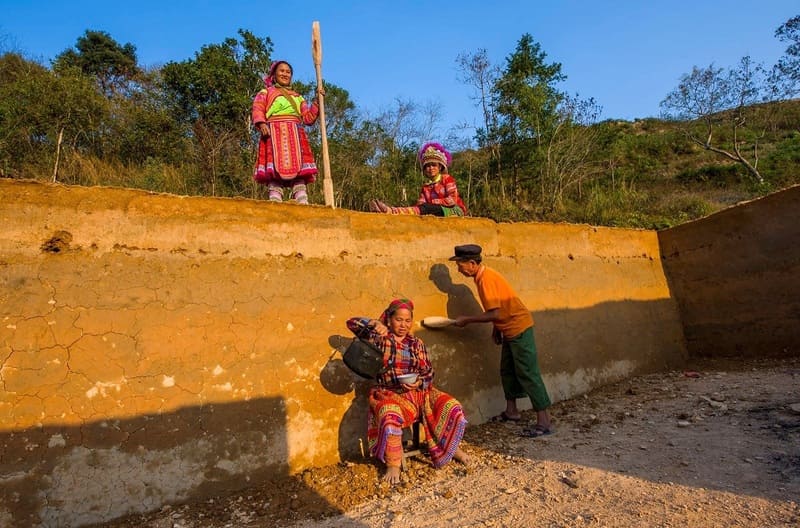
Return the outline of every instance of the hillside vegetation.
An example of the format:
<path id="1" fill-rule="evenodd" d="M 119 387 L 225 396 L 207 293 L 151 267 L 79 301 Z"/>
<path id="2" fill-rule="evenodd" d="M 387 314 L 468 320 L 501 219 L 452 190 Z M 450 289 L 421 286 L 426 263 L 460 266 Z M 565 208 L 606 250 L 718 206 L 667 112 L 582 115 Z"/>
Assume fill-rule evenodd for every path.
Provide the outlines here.
<path id="1" fill-rule="evenodd" d="M 402 100 L 377 116 L 361 113 L 345 88 L 326 81 L 324 98 L 335 207 L 366 211 L 369 200 L 378 198 L 394 205 L 415 204 L 423 178 L 416 156 L 419 146 L 433 139 L 453 151 L 452 172 L 471 215 L 503 221 L 547 221 L 657 229 L 679 224 L 800 182 L 800 100 L 794 99 L 800 91 L 800 16 L 787 21 L 775 34 L 791 45 L 772 71 L 745 58 L 733 69 L 695 67 L 661 103 L 664 119 L 597 122 L 602 108 L 592 99 L 580 99 L 558 89 L 565 77 L 560 63 L 552 63 L 533 37 L 524 34 L 502 68 L 489 63 L 485 50 L 459 56 L 460 81 L 474 87 L 482 125 L 443 136 L 437 132 L 438 110 Z M 271 62 L 272 41 L 243 30 L 220 43 L 205 45 L 191 59 L 148 69 L 138 64 L 133 44 L 119 44 L 106 32 L 88 30 L 47 66 L 11 51 L 0 55 L 0 176 L 83 185 L 119 186 L 185 195 L 230 196 L 265 199 L 265 189 L 252 181 L 257 139 L 250 120 L 251 103 Z M 312 127 L 308 133 L 320 167 L 319 127 Z M 310 189 L 311 203 L 323 204 L 321 177 Z M 293 79 L 292 87 L 310 99 L 316 87 Z"/>
<path id="2" fill-rule="evenodd" d="M 758 166 L 765 183 L 757 183 L 739 163 L 725 159 L 691 142 L 682 130 L 692 123 L 649 119 L 629 121 L 607 121 L 591 126 L 597 136 L 597 145 L 591 155 L 598 172 L 569 194 L 561 211 L 542 212 L 532 204 L 520 204 L 518 210 L 510 208 L 505 215 L 498 215 L 498 220 L 523 220 L 533 218 L 543 220 L 658 229 L 672 226 L 707 215 L 740 202 L 756 198 L 800 182 L 800 99 L 755 106 L 752 111 L 772 114 L 772 123 L 758 132 Z M 730 129 L 720 129 L 715 136 L 721 144 L 730 144 Z M 456 156 L 455 172 L 465 179 L 460 156 Z"/>

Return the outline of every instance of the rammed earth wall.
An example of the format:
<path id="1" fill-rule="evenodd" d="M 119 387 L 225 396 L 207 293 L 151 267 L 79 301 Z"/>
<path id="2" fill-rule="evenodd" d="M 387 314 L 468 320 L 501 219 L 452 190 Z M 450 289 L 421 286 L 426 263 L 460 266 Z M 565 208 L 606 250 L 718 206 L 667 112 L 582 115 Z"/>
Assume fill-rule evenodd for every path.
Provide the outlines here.
<path id="1" fill-rule="evenodd" d="M 694 356 L 796 357 L 800 352 L 800 185 L 723 211 L 712 216 L 659 233 L 664 263 L 670 282 L 670 288 L 680 307 L 689 353 Z"/>
<path id="2" fill-rule="evenodd" d="M 353 315 L 377 316 L 392 297 L 407 296 L 416 302 L 416 316 L 473 313 L 480 309 L 472 281 L 459 275 L 448 259 L 457 243 L 481 243 L 486 263 L 506 275 L 533 313 L 544 378 L 553 400 L 561 400 L 636 374 L 681 367 L 688 358 L 677 303 L 668 289 L 656 232 L 560 224 L 498 224 L 487 219 L 395 216 L 245 200 L 177 197 L 122 189 L 69 187 L 0 179 L 0 526 L 77 526 L 153 509 L 164 504 L 225 493 L 307 468 L 362 456 L 367 385 L 351 376 L 337 353 L 349 340 L 344 320 Z M 439 386 L 461 399 L 471 423 L 481 423 L 503 407 L 498 371 L 499 352 L 488 325 L 434 331 L 418 327 L 417 334 L 428 344 Z"/>

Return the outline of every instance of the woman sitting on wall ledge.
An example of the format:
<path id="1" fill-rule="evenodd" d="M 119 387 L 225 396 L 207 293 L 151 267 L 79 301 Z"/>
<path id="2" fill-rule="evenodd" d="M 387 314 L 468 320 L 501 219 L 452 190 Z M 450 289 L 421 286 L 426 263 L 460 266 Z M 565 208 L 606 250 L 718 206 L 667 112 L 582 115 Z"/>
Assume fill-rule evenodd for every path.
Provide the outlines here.
<path id="1" fill-rule="evenodd" d="M 451 154 L 439 143 L 431 142 L 423 145 L 418 154 L 418 159 L 427 181 L 423 185 L 416 205 L 408 207 L 392 207 L 379 200 L 370 200 L 369 207 L 371 211 L 393 214 L 405 214 L 447 216 L 467 216 L 467 209 L 462 199 L 459 195 L 455 179 L 448 173 L 448 167 L 452 159 Z"/>

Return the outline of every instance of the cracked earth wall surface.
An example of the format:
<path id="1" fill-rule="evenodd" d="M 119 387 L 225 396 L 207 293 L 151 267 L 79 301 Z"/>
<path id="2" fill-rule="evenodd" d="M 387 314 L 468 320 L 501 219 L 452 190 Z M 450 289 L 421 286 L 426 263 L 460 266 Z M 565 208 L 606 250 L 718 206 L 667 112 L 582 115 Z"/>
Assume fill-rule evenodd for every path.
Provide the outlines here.
<path id="1" fill-rule="evenodd" d="M 404 295 L 415 300 L 417 317 L 479 312 L 473 281 L 460 276 L 447 260 L 456 244 L 475 242 L 483 245 L 486 263 L 505 274 L 534 314 L 543 377 L 555 402 L 630 376 L 682 366 L 687 355 L 677 304 L 670 294 L 655 232 L 558 224 L 501 224 L 478 218 L 404 217 L 244 200 L 170 196 L 123 189 L 70 187 L 0 179 L 0 450 L 0 525 L 78 526 L 159 508 L 164 504 L 227 493 L 275 477 L 334 462 L 362 453 L 366 404 L 338 353 L 350 341 L 344 320 L 353 315 L 377 316 L 391 298 Z M 477 325 L 464 329 L 416 330 L 429 347 L 439 386 L 461 399 L 471 423 L 481 423 L 502 408 L 498 349 L 491 341 L 490 327 Z"/>
<path id="2" fill-rule="evenodd" d="M 663 260 L 673 296 L 679 303 L 689 354 L 700 357 L 718 356 L 760 357 L 766 353 L 774 357 L 796 357 L 800 351 L 800 208 L 800 185 L 730 208 L 700 220 L 659 232 Z"/>

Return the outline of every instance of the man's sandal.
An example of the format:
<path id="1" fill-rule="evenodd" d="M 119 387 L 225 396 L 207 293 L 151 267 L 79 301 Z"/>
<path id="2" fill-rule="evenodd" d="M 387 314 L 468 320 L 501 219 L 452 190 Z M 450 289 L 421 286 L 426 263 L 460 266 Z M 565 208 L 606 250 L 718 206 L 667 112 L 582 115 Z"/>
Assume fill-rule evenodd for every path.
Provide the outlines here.
<path id="1" fill-rule="evenodd" d="M 531 438 L 535 438 L 549 435 L 554 433 L 553 428 L 547 428 L 538 425 L 533 428 L 524 428 L 519 434 L 519 436 L 524 437 Z"/>
<path id="2" fill-rule="evenodd" d="M 499 414 L 489 419 L 489 422 L 495 423 L 506 422 L 512 422 L 516 423 L 521 421 L 521 417 L 512 417 L 508 415 L 504 411 Z"/>

